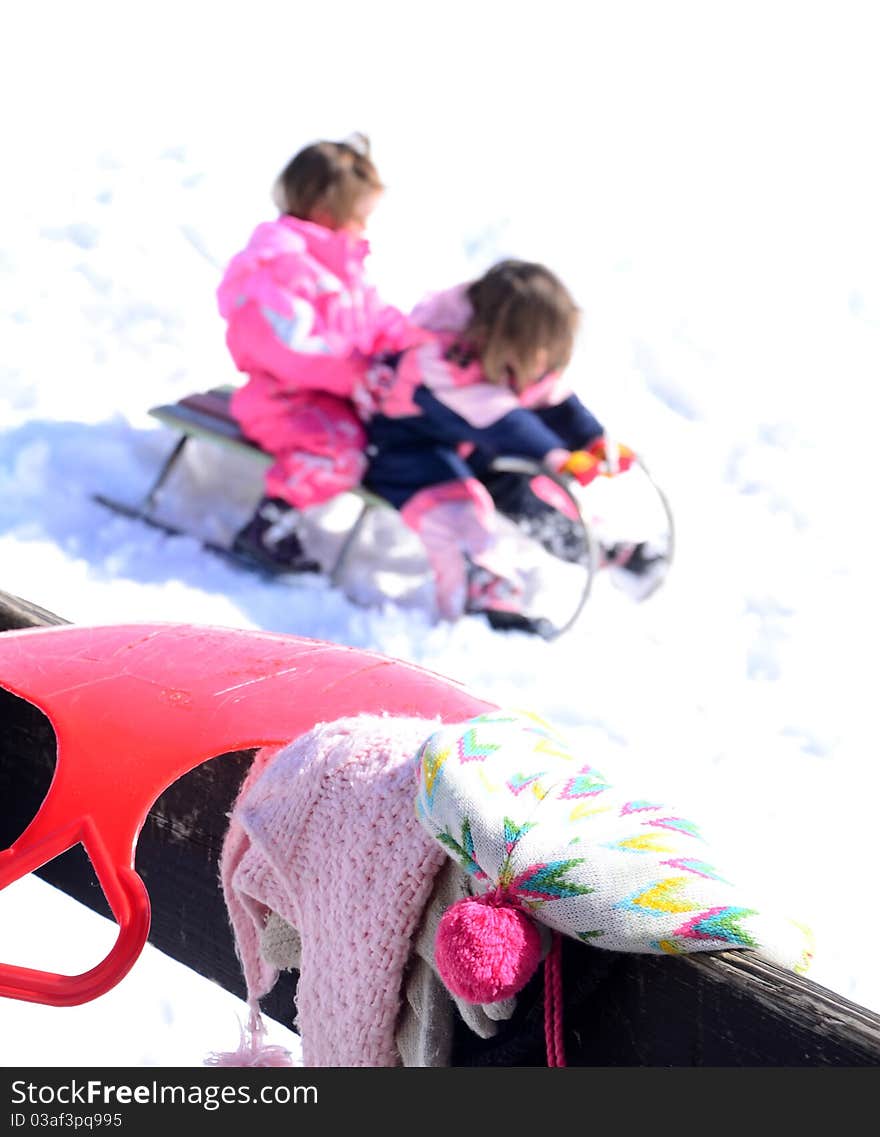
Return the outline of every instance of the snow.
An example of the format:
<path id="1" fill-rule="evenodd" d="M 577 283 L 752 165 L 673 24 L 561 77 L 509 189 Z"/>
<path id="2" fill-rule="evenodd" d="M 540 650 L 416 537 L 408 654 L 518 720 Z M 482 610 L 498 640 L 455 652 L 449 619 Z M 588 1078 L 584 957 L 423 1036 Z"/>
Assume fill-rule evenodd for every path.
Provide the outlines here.
<path id="1" fill-rule="evenodd" d="M 868 4 L 739 3 L 733 9 L 695 3 L 448 3 L 437 11 L 386 1 L 335 4 L 332 28 L 320 6 L 153 3 L 148 9 L 88 1 L 18 7 L 6 22 L 0 288 L 4 321 L 0 375 L 0 586 L 79 623 L 175 619 L 296 633 L 379 650 L 450 675 L 497 703 L 527 704 L 580 741 L 596 765 L 688 810 L 816 931 L 815 980 L 877 1011 L 880 986 L 870 946 L 880 929 L 874 893 L 876 768 L 877 539 L 871 497 L 880 337 L 880 188 L 872 143 L 879 88 Z M 355 605 L 339 589 L 272 587 L 205 556 L 194 539 L 174 539 L 103 510 L 93 492 L 136 501 L 173 441 L 146 410 L 206 386 L 235 381 L 213 295 L 221 267 L 271 209 L 268 187 L 285 160 L 306 141 L 366 130 L 389 190 L 371 226 L 372 273 L 386 298 L 404 307 L 509 255 L 544 260 L 566 280 L 585 312 L 573 374 L 578 391 L 614 434 L 638 450 L 675 508 L 676 563 L 663 590 L 639 606 L 601 578 L 577 628 L 555 643 L 492 633 L 476 619 L 436 627 L 417 607 Z M 198 1065 L 208 1051 L 236 1045 L 239 1002 L 149 949 L 117 989 L 88 1006 L 61 1010 L 5 1001 L 1 1057 L 5 1065 Z M 52 928 L 93 963 L 106 927 L 42 883 L 27 879 L 0 896 L 3 957 L 33 965 Z M 230 531 L 260 492 L 254 467 L 222 465 L 208 447 L 201 447 L 164 507 L 216 536 Z M 395 519 L 384 519 L 364 552 L 364 565 L 386 548 Z M 372 595 L 364 573 L 348 584 L 355 595 Z"/>

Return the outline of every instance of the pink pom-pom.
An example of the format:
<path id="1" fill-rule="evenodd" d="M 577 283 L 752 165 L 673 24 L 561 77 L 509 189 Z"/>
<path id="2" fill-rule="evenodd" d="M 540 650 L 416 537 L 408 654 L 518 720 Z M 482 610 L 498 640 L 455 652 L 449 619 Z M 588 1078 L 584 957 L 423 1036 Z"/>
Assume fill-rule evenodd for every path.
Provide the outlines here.
<path id="1" fill-rule="evenodd" d="M 541 940 L 535 924 L 523 910 L 499 902 L 493 897 L 460 900 L 444 913 L 438 927 L 435 945 L 435 960 L 441 979 L 452 994 L 471 1003 L 486 1004 L 507 998 L 519 991 L 534 973 L 541 959 Z"/>

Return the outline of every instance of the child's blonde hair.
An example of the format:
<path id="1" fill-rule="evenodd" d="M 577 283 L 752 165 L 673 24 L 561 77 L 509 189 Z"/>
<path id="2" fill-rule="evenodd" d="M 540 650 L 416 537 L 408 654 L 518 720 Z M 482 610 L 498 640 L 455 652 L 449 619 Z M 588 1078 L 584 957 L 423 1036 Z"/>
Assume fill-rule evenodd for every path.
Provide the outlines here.
<path id="1" fill-rule="evenodd" d="M 369 139 L 364 134 L 355 134 L 343 142 L 320 141 L 304 148 L 293 157 L 278 177 L 273 188 L 273 200 L 281 213 L 307 220 L 314 220 L 319 217 L 332 228 L 341 228 L 352 220 L 357 204 L 365 194 L 383 191 L 384 187 L 370 155 Z"/>
<path id="2" fill-rule="evenodd" d="M 540 353 L 545 353 L 548 371 L 562 370 L 570 361 L 579 320 L 579 310 L 567 289 L 556 276 L 541 264 L 509 259 L 498 263 L 470 285 L 466 293 L 472 309 L 472 316 L 461 336 L 461 342 L 472 347 L 479 355 L 486 378 L 495 383 L 511 383 L 520 387 L 537 378 L 533 373 Z"/>

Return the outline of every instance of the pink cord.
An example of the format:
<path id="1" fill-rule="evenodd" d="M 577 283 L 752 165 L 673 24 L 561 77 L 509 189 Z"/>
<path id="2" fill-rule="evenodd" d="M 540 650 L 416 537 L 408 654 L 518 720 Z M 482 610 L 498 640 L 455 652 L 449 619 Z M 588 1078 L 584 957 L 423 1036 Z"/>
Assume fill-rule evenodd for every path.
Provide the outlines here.
<path id="1" fill-rule="evenodd" d="M 559 933 L 554 930 L 552 944 L 544 963 L 545 1009 L 545 1035 L 548 1067 L 563 1067 L 567 1065 L 565 1057 L 562 1021 L 562 1009 L 563 1005 L 561 963 L 561 938 Z"/>

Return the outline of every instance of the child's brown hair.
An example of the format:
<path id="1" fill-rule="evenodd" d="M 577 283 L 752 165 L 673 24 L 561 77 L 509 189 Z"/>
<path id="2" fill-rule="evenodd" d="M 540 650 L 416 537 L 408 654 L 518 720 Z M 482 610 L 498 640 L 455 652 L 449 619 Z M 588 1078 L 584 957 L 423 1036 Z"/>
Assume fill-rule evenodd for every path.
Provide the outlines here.
<path id="1" fill-rule="evenodd" d="M 383 191 L 384 187 L 370 155 L 369 140 L 364 134 L 356 134 L 344 142 L 319 141 L 300 150 L 289 162 L 277 179 L 273 191 L 273 200 L 281 212 L 305 220 L 317 220 L 331 228 L 342 228 L 352 219 L 357 204 L 366 193 Z"/>
<path id="2" fill-rule="evenodd" d="M 580 313 L 569 292 L 558 278 L 541 264 L 510 259 L 497 263 L 467 289 L 467 296 L 472 308 L 472 316 L 461 336 L 461 341 L 473 347 L 480 356 L 485 377 L 494 383 L 510 383 L 518 389 L 537 378 L 533 373 L 540 353 L 545 353 L 548 371 L 562 370 L 568 363 L 572 354 Z"/>

